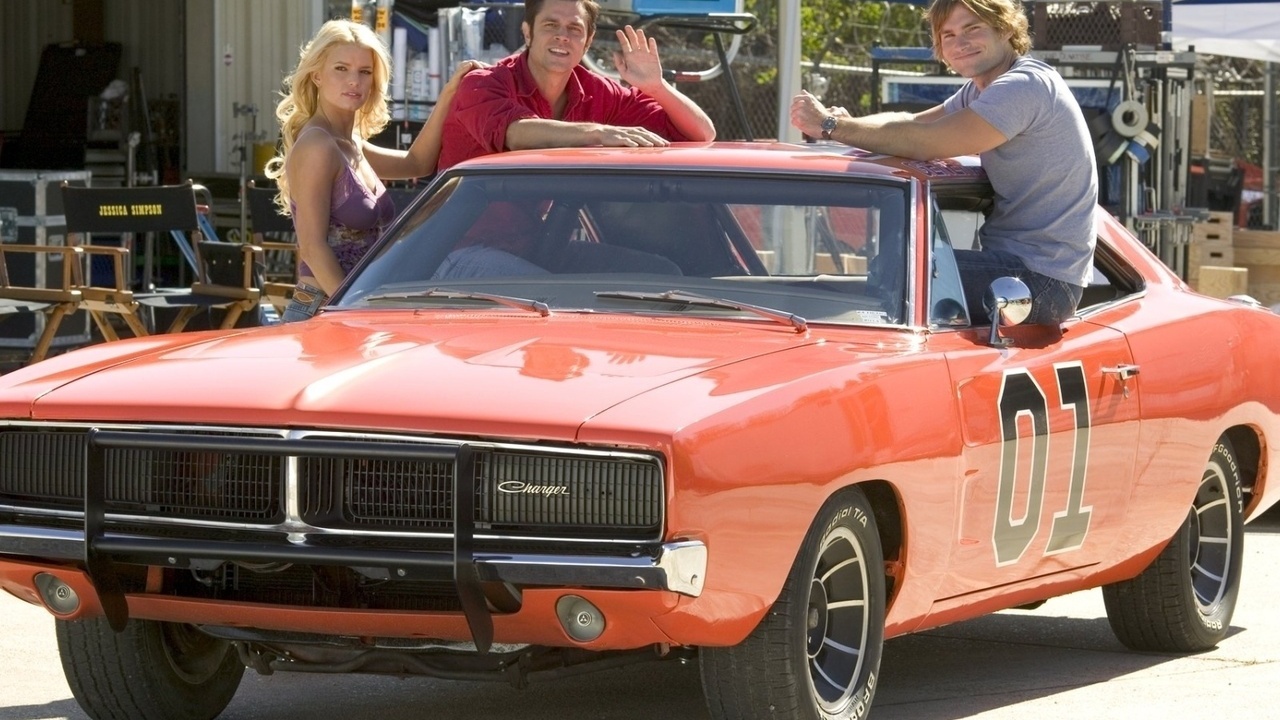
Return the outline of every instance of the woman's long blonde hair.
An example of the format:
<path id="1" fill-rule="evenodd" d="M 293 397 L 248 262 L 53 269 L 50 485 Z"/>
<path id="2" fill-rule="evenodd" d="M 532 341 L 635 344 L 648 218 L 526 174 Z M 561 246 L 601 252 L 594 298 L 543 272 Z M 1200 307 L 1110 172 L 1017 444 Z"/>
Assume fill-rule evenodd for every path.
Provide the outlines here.
<path id="1" fill-rule="evenodd" d="M 281 127 L 281 146 L 278 154 L 266 163 L 265 176 L 276 181 L 279 191 L 275 201 L 284 214 L 291 215 L 290 193 L 284 169 L 287 157 L 301 129 L 318 110 L 318 88 L 311 78 L 322 70 L 329 52 L 336 46 L 353 45 L 373 51 L 373 80 L 370 95 L 356 114 L 356 129 L 362 139 L 367 139 L 385 128 L 390 119 L 387 101 L 387 90 L 390 78 L 390 56 L 383 42 L 368 26 L 347 20 L 337 19 L 324 23 L 314 37 L 302 47 L 297 68 L 284 80 L 285 94 L 275 110 Z"/>

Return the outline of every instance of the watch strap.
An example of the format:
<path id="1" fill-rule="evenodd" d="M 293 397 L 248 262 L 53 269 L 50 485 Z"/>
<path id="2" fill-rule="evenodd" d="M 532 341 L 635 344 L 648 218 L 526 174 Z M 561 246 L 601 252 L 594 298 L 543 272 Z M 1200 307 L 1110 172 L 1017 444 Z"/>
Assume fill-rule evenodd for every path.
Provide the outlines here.
<path id="1" fill-rule="evenodd" d="M 835 115 L 827 115 L 824 119 L 821 125 L 821 137 L 825 140 L 829 140 L 832 138 L 832 134 L 837 124 L 837 119 Z"/>

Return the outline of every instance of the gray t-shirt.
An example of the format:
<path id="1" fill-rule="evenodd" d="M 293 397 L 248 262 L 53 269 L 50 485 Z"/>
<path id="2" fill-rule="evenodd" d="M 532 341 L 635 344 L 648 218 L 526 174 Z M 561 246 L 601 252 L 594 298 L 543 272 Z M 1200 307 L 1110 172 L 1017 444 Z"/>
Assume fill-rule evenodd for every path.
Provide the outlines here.
<path id="1" fill-rule="evenodd" d="M 979 155 L 996 195 L 993 211 L 979 231 L 983 249 L 1006 251 L 1021 258 L 1030 271 L 1079 286 L 1087 286 L 1096 238 L 1093 215 L 1098 193 L 1096 163 L 1091 137 L 1078 104 L 1064 80 L 1053 67 L 1024 55 L 981 92 L 971 80 L 943 103 L 948 114 L 968 107 L 1007 137 L 1006 143 Z"/>

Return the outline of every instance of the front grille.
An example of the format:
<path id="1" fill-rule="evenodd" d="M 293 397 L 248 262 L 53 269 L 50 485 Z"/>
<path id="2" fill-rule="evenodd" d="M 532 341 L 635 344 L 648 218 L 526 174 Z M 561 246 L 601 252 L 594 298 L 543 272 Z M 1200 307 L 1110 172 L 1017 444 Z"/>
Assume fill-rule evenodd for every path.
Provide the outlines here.
<path id="1" fill-rule="evenodd" d="M 480 474 L 489 481 L 478 486 L 477 521 L 496 527 L 523 525 L 550 527 L 565 524 L 584 527 L 652 527 L 660 521 L 657 511 L 661 501 L 661 485 L 655 465 L 625 464 L 601 460 L 584 460 L 525 453 L 494 453 L 482 458 Z"/>
<path id="2" fill-rule="evenodd" d="M 198 448 L 147 447 L 147 431 L 136 431 L 140 442 L 131 447 L 108 447 L 103 453 L 106 513 L 153 516 L 179 522 L 189 520 L 275 526 L 288 518 L 290 488 L 296 488 L 296 520 L 316 527 L 354 531 L 451 533 L 452 529 L 454 461 L 438 459 L 373 458 L 342 454 L 343 441 L 371 442 L 369 435 L 351 437 L 330 433 L 305 439 L 340 451 L 313 455 L 299 451 L 293 464 L 284 456 L 253 450 L 211 451 Z M 476 446 L 475 519 L 476 531 L 537 537 L 567 537 L 650 540 L 660 537 L 664 494 L 661 464 L 655 458 L 639 454 L 544 450 L 517 446 Z M 88 433 L 85 428 L 21 428 L 0 429 L 0 505 L 82 510 Z M 387 437 L 372 442 L 394 450 L 447 449 L 450 456 L 456 446 Z M 194 438 L 252 437 L 272 443 L 270 436 L 224 431 L 154 429 L 158 432 Z"/>
<path id="3" fill-rule="evenodd" d="M 135 514 L 162 514 L 193 519 L 226 520 L 242 522 L 277 522 L 283 519 L 280 495 L 283 462 L 281 458 L 248 454 L 154 450 L 113 450 L 104 453 L 108 507 L 111 511 Z"/>
<path id="4" fill-rule="evenodd" d="M 303 517 L 313 524 L 330 526 L 388 528 L 410 528 L 424 530 L 447 531 L 452 525 L 452 485 L 453 464 L 446 462 L 369 459 L 301 457 L 298 464 L 299 492 Z"/>
<path id="5" fill-rule="evenodd" d="M 235 522 L 278 522 L 283 518 L 280 497 L 282 460 L 267 456 L 157 450 L 108 449 L 104 454 L 107 512 Z M 0 431 L 0 504 L 32 505 L 48 509 L 82 510 L 88 440 L 86 432 Z"/>
<path id="6" fill-rule="evenodd" d="M 12 431 L 0 433 L 0 498 L 20 502 L 26 501 L 55 506 L 62 505 L 69 501 L 82 503 L 81 496 L 86 438 L 83 433 Z"/>

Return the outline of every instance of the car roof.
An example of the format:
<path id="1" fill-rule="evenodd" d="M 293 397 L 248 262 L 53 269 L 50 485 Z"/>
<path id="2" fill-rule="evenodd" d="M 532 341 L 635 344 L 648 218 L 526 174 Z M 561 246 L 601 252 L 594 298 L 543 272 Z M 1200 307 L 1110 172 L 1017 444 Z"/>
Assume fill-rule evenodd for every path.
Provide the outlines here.
<path id="1" fill-rule="evenodd" d="M 727 171 L 757 171 L 814 174 L 838 174 L 859 176 L 912 178 L 929 182 L 985 182 L 985 176 L 977 157 L 969 156 L 940 160 L 923 161 L 879 154 L 830 142 L 812 143 L 788 143 L 776 141 L 748 142 L 675 143 L 666 148 L 619 148 L 603 147 L 561 148 L 513 151 L 476 158 L 459 165 L 459 169 L 510 169 L 581 170 L 605 168 L 722 170 Z"/>

